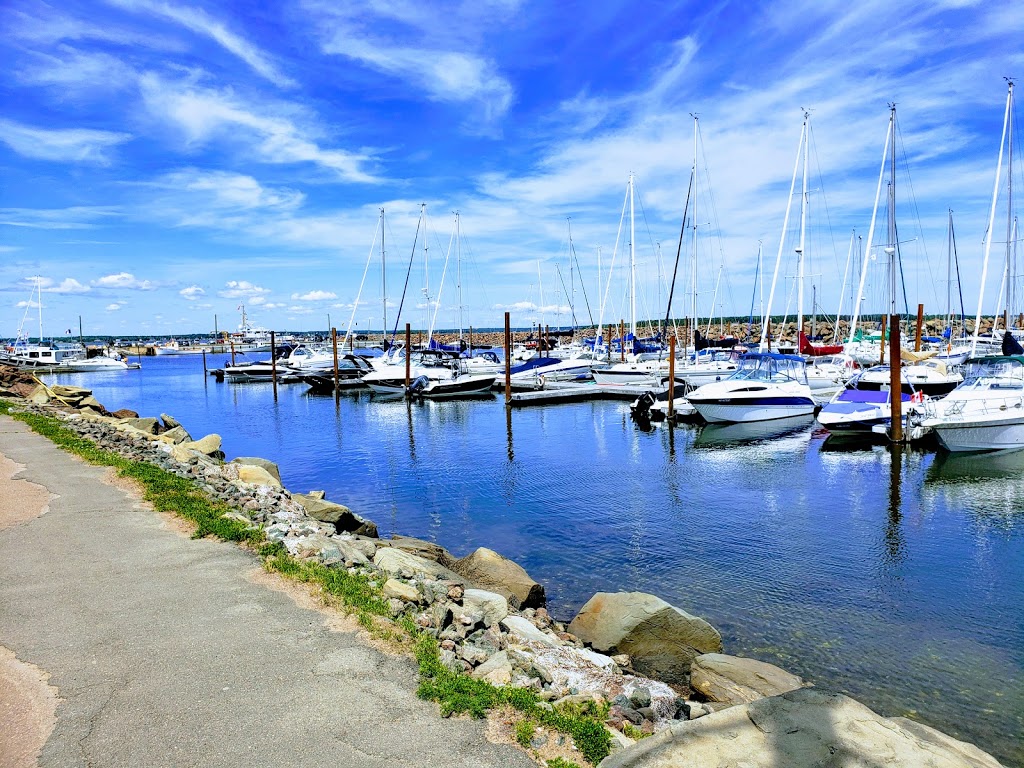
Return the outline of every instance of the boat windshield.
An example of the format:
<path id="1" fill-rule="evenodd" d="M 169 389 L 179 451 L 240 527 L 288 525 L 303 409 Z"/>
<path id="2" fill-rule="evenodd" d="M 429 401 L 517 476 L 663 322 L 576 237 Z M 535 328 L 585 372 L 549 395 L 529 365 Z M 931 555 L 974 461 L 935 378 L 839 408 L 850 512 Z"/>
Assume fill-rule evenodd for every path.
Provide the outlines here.
<path id="1" fill-rule="evenodd" d="M 757 381 L 770 381 L 774 382 L 789 381 L 805 382 L 806 378 L 805 365 L 802 360 L 764 356 L 747 356 L 741 358 L 739 362 L 739 370 L 730 378 Z"/>
<path id="2" fill-rule="evenodd" d="M 1015 359 L 998 358 L 990 360 L 983 359 L 967 361 L 962 387 L 1002 389 L 1024 389 L 1024 362 Z"/>

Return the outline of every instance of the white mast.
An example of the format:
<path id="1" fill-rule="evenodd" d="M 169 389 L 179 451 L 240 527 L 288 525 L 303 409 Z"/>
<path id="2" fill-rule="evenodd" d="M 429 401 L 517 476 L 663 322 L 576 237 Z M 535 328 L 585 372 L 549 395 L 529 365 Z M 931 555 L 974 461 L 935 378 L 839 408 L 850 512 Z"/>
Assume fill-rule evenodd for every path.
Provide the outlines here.
<path id="1" fill-rule="evenodd" d="M 632 171 L 629 176 L 630 206 L 630 330 L 635 340 L 636 337 L 636 312 L 635 241 L 634 202 L 634 179 Z"/>
<path id="2" fill-rule="evenodd" d="M 381 252 L 381 278 L 382 294 L 381 298 L 382 302 L 383 318 L 383 336 L 386 340 L 388 327 L 387 318 L 386 256 L 385 243 L 385 210 L 382 206 L 380 210 Z"/>
<path id="3" fill-rule="evenodd" d="M 761 337 L 759 343 L 760 352 L 765 350 L 771 311 L 786 235 L 790 213 L 792 197 L 795 189 L 795 184 L 801 158 L 801 152 L 806 126 L 806 118 L 802 130 L 792 177 L 790 190 L 788 196 L 781 237 L 766 310 L 762 318 Z"/>
<path id="4" fill-rule="evenodd" d="M 808 168 L 809 128 L 809 111 L 805 110 L 803 127 L 801 132 L 803 144 L 803 163 L 801 209 L 800 236 L 800 241 L 796 250 L 798 258 L 798 309 L 797 332 L 797 351 L 799 354 L 799 336 L 803 329 L 804 284 L 805 272 L 805 248 L 806 218 L 808 199 L 807 174 Z"/>
<path id="5" fill-rule="evenodd" d="M 457 290 L 459 306 L 458 307 L 458 329 L 459 333 L 458 337 L 460 344 L 463 338 L 463 298 L 461 276 L 461 237 L 460 214 L 457 210 L 455 213 L 456 219 L 455 223 L 456 231 L 457 265 Z"/>
<path id="6" fill-rule="evenodd" d="M 890 136 L 895 143 L 894 128 L 894 113 L 891 112 L 889 124 L 887 130 L 881 166 L 868 236 L 867 245 L 864 255 L 858 291 L 854 301 L 854 310 L 850 327 L 850 334 L 848 343 L 852 343 L 859 317 L 867 270 L 870 258 L 881 188 L 888 160 Z"/>
<path id="7" fill-rule="evenodd" d="M 354 326 L 356 312 L 360 304 L 361 296 L 374 252 L 378 229 L 380 230 L 382 239 L 382 252 L 383 254 L 383 247 L 384 209 L 381 208 L 377 226 L 374 231 L 374 236 L 371 245 L 363 275 L 360 284 L 353 306 L 345 336 L 340 345 L 343 349 L 348 342 Z M 384 336 L 386 339 L 387 331 L 387 327 L 385 323 L 384 330 Z"/>
<path id="8" fill-rule="evenodd" d="M 41 276 L 37 276 L 36 281 L 37 306 L 38 312 L 39 334 L 39 344 L 42 345 L 43 341 L 43 331 L 41 307 Z"/>
<path id="9" fill-rule="evenodd" d="M 694 148 L 692 174 L 694 185 L 692 224 L 692 238 L 693 236 L 691 267 L 692 314 L 690 331 L 694 342 L 694 349 L 696 353 L 696 331 L 698 327 L 698 318 L 697 261 L 697 193 L 698 132 L 699 116 L 695 113 L 690 113 L 694 121 Z"/>
<path id="10" fill-rule="evenodd" d="M 1003 155 L 1010 119 L 1014 84 L 1012 80 L 1008 80 L 1008 92 L 1005 109 L 1003 129 L 1001 139 L 989 221 L 987 230 L 982 271 L 971 350 L 972 357 L 976 354 L 976 350 L 980 328 L 983 298 L 993 234 L 994 220 L 997 202 Z"/>

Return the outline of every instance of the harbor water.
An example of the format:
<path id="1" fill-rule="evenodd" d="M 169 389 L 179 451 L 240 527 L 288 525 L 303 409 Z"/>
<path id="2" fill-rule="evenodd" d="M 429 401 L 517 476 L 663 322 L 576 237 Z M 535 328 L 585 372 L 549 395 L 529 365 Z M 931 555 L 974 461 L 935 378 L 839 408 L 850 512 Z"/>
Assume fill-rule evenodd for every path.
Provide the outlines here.
<path id="1" fill-rule="evenodd" d="M 294 491 L 317 489 L 378 523 L 382 537 L 394 532 L 432 540 L 461 556 L 483 545 L 514 559 L 547 588 L 551 613 L 567 620 L 596 591 L 647 591 L 708 620 L 721 631 L 726 652 L 776 663 L 823 688 L 846 692 L 883 714 L 913 717 L 980 746 L 1009 766 L 1024 766 L 1024 453 L 959 455 L 867 444 L 833 444 L 811 419 L 755 427 L 719 426 L 639 429 L 624 402 L 600 401 L 507 410 L 500 398 L 446 402 L 383 401 L 363 392 L 334 397 L 309 395 L 302 384 L 280 385 L 276 402 L 270 383 L 226 385 L 203 375 L 201 356 L 144 358 L 142 371 L 60 376 L 60 382 L 88 387 L 108 409 L 128 407 L 144 415 L 172 414 L 197 438 L 212 431 L 222 435 L 227 456 L 261 456 L 279 463 L 285 486 Z"/>

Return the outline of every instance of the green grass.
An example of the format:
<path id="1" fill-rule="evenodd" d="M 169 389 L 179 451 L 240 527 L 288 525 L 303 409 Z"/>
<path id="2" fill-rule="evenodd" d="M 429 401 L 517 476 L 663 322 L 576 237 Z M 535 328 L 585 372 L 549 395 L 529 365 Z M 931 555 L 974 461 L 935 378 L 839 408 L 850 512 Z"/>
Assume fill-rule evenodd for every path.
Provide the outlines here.
<path id="1" fill-rule="evenodd" d="M 530 748 L 532 740 L 536 732 L 536 723 L 531 719 L 522 719 L 515 725 L 516 741 L 524 748 Z"/>
<path id="2" fill-rule="evenodd" d="M 559 757 L 545 761 L 548 768 L 580 768 L 577 764 Z"/>
<path id="3" fill-rule="evenodd" d="M 652 735 L 636 727 L 632 723 L 624 722 L 622 729 L 622 733 L 629 738 L 637 741 Z"/>
<path id="4" fill-rule="evenodd" d="M 339 606 L 355 616 L 359 624 L 383 639 L 413 646 L 421 677 L 417 692 L 421 698 L 438 702 L 442 717 L 465 713 L 480 719 L 489 711 L 507 704 L 525 716 L 517 729 L 517 738 L 525 738 L 527 747 L 538 723 L 571 736 L 586 761 L 595 764 L 610 753 L 611 739 L 603 725 L 609 706 L 592 703 L 565 705 L 552 709 L 540 706 L 536 693 L 528 688 L 498 687 L 443 666 L 435 638 L 424 633 L 406 616 L 393 621 L 380 587 L 373 584 L 365 575 L 292 557 L 280 543 L 267 541 L 262 529 L 222 516 L 232 508 L 223 502 L 211 499 L 191 481 L 149 463 L 127 459 L 78 435 L 55 418 L 21 410 L 0 399 L 0 413 L 9 414 L 64 449 L 94 464 L 113 467 L 120 476 L 139 482 L 145 497 L 157 510 L 174 514 L 195 523 L 194 539 L 209 536 L 245 544 L 256 549 L 266 569 L 299 582 L 317 586 Z M 548 761 L 551 768 L 574 768 L 571 762 Z"/>

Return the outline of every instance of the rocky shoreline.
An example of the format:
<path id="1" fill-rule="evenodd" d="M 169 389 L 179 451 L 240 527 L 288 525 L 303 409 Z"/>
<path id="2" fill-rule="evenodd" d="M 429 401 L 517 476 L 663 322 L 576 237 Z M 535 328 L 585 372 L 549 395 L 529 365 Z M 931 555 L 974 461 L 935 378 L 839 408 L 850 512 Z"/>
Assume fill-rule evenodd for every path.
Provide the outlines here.
<path id="1" fill-rule="evenodd" d="M 597 593 L 568 624 L 551 618 L 545 607 L 545 590 L 521 566 L 484 547 L 460 559 L 435 543 L 402 536 L 380 539 L 375 524 L 344 505 L 325 500 L 323 492 L 295 493 L 283 488 L 277 466 L 261 458 L 238 458 L 226 463 L 218 434 L 195 439 L 172 416 L 142 417 L 130 410 L 109 411 L 82 388 L 42 385 L 29 374 L 0 367 L 0 396 L 21 398 L 25 408 L 61 419 L 65 426 L 103 449 L 136 461 L 147 462 L 195 483 L 206 495 L 232 508 L 225 516 L 262 531 L 268 541 L 280 543 L 291 556 L 364 576 L 380 589 L 393 619 L 409 621 L 436 641 L 442 665 L 493 685 L 532 689 L 544 708 L 596 701 L 612 738 L 613 752 L 601 765 L 707 765 L 711 748 L 721 765 L 859 765 L 870 764 L 997 768 L 999 763 L 977 748 L 905 718 L 884 718 L 845 696 L 820 691 L 791 673 L 764 662 L 724 655 L 720 634 L 710 624 L 652 595 L 640 593 Z M 548 737 L 541 735 L 529 741 L 540 748 Z"/>

